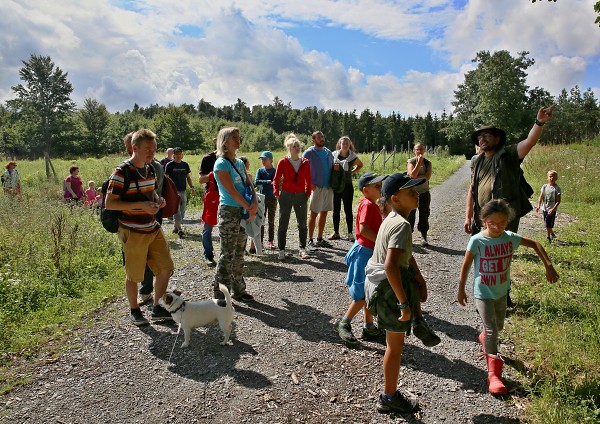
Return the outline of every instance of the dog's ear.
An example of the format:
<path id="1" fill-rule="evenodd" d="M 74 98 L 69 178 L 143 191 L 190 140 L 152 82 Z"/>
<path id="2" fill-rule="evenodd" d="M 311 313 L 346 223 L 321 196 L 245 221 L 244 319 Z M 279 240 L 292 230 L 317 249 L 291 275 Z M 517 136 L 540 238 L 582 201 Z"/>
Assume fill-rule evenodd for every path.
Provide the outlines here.
<path id="1" fill-rule="evenodd" d="M 163 296 L 164 300 L 164 302 L 166 305 L 170 305 L 173 301 L 173 296 L 170 294 L 168 293 Z"/>
<path id="2" fill-rule="evenodd" d="M 177 289 L 173 290 L 173 293 L 179 296 L 181 296 L 183 292 L 181 290 Z"/>

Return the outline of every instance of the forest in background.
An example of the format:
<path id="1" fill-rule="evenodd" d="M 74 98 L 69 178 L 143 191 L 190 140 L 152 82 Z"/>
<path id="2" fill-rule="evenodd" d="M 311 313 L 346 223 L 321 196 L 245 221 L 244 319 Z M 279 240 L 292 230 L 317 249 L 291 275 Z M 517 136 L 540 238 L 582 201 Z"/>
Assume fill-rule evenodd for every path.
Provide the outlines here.
<path id="1" fill-rule="evenodd" d="M 538 108 L 556 103 L 555 116 L 545 128 L 542 144 L 565 144 L 597 140 L 600 132 L 600 105 L 590 88 L 583 91 L 577 86 L 563 90 L 556 98 L 542 87 L 531 88 L 526 85 L 527 69 L 535 63 L 526 51 L 513 56 L 507 51 L 480 51 L 473 60 L 477 68 L 466 73 L 463 82 L 455 88 L 452 112 L 407 116 L 392 111 L 388 116 L 369 109 L 346 111 L 320 109 L 316 107 L 295 108 L 278 97 L 274 98 L 272 104 L 248 106 L 241 98 L 233 105 L 217 106 L 202 98 L 195 104 L 139 106 L 132 98 L 133 109 L 111 113 L 98 99 L 86 98 L 80 108 L 71 100 L 72 86 L 68 79 L 68 73 L 56 66 L 50 57 L 31 55 L 18 72 L 22 83 L 10 88 L 16 97 L 0 105 L 0 155 L 6 158 L 75 157 L 100 157 L 122 151 L 122 136 L 143 126 L 156 132 L 159 150 L 179 146 L 190 152 L 200 153 L 214 149 L 213 139 L 220 128 L 227 125 L 240 126 L 243 142 L 242 151 L 257 151 L 281 148 L 284 133 L 294 132 L 308 142 L 312 131 L 320 130 L 325 134 L 328 147 L 333 148 L 339 136 L 348 135 L 360 152 L 410 149 L 415 142 L 423 142 L 429 147 L 447 146 L 449 153 L 471 155 L 473 147 L 468 135 L 479 125 L 490 124 L 506 129 L 509 143 L 524 139 L 531 127 Z"/>

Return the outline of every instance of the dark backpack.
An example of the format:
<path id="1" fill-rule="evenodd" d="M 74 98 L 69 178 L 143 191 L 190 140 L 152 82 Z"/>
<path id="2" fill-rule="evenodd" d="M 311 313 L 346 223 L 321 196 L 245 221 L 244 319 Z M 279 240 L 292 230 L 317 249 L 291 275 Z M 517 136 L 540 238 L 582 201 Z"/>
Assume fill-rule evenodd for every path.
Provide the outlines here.
<path id="1" fill-rule="evenodd" d="M 102 204 L 100 208 L 100 220 L 105 230 L 111 233 L 117 233 L 119 226 L 119 219 L 121 215 L 121 210 L 109 210 L 105 208 L 106 202 L 107 191 L 109 183 L 109 179 L 108 179 L 102 183 L 102 193 L 103 197 Z M 126 192 L 129 187 L 131 178 L 129 172 L 129 162 L 122 162 L 117 168 L 123 172 L 124 176 L 124 181 L 123 192 Z M 135 181 L 138 192 L 140 191 L 137 179 Z"/>
<path id="2" fill-rule="evenodd" d="M 346 181 L 346 172 L 340 164 L 339 169 L 336 171 L 334 166 L 331 173 L 330 184 L 333 191 L 337 194 L 343 193 L 345 189 Z"/>

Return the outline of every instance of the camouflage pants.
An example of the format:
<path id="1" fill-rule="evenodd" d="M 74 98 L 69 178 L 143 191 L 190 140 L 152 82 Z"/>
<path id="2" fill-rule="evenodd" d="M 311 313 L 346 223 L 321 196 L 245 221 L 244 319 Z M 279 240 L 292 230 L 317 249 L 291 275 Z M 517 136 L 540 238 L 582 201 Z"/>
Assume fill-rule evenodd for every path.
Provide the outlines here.
<path id="1" fill-rule="evenodd" d="M 223 296 L 218 287 L 220 283 L 225 285 L 233 296 L 240 296 L 246 292 L 246 285 L 243 276 L 244 255 L 247 241 L 247 235 L 244 228 L 240 226 L 242 211 L 241 207 L 236 207 L 220 205 L 218 213 L 218 222 L 221 248 L 213 286 L 214 292 L 216 298 L 222 298 Z"/>

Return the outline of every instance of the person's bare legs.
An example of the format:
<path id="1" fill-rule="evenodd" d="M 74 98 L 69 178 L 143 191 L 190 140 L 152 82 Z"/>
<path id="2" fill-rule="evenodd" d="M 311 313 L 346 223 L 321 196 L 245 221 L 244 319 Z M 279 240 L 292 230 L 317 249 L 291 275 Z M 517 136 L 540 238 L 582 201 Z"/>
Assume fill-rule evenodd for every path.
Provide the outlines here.
<path id="1" fill-rule="evenodd" d="M 308 236 L 309 240 L 313 240 L 314 233 L 317 215 L 317 213 L 312 211 L 311 210 L 309 215 L 308 222 Z"/>
<path id="2" fill-rule="evenodd" d="M 384 393 L 390 395 L 395 393 L 397 389 L 402 354 L 404 346 L 405 334 L 404 332 L 394 332 L 386 331 L 386 349 L 383 360 L 384 382 Z"/>
<path id="3" fill-rule="evenodd" d="M 319 215 L 318 224 L 318 234 L 317 239 L 322 239 L 326 222 L 327 215 L 328 211 L 322 211 L 317 215 Z"/>
<path id="4" fill-rule="evenodd" d="M 126 293 L 128 300 L 129 305 L 131 309 L 135 309 L 139 307 L 138 302 L 138 283 L 134 281 L 128 280 L 126 280 L 125 285 Z"/>
<path id="5" fill-rule="evenodd" d="M 154 305 L 159 305 L 159 299 L 165 294 L 171 274 L 171 271 L 164 271 L 155 276 L 154 299 Z"/>

